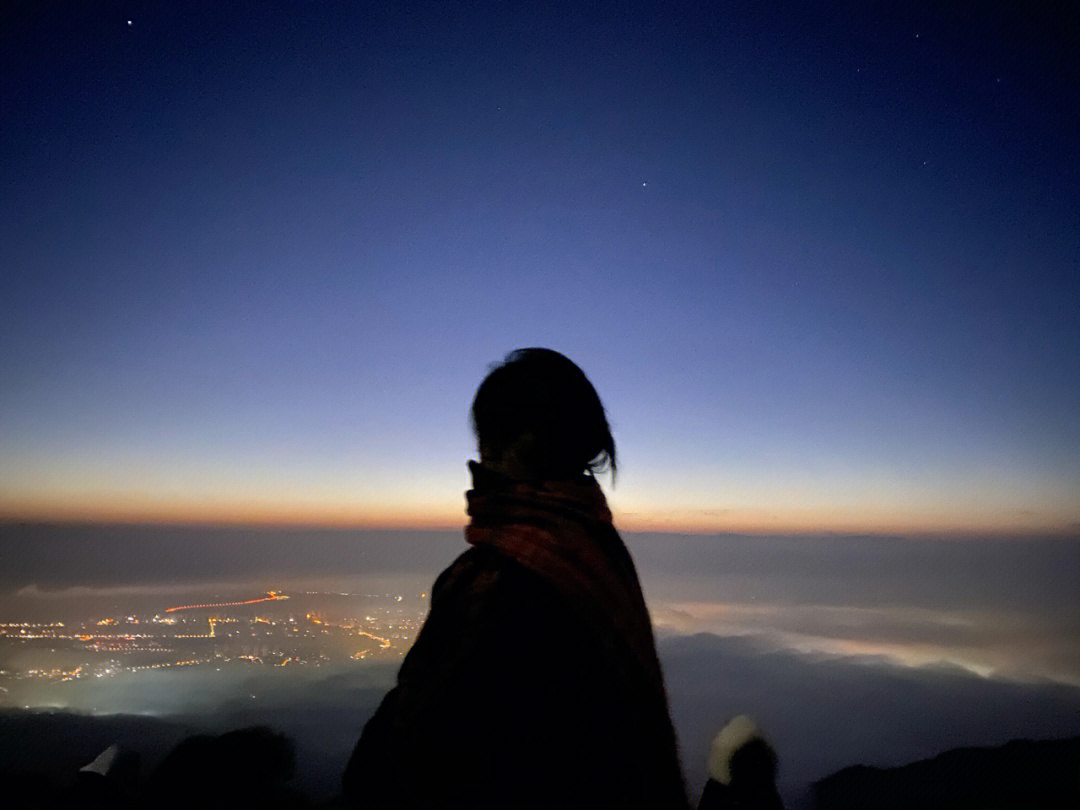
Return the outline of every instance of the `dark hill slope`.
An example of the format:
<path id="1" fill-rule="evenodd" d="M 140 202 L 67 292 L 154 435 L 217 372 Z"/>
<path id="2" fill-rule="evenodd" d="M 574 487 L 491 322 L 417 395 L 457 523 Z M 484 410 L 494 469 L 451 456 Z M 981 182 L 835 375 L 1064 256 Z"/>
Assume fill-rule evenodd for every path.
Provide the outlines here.
<path id="1" fill-rule="evenodd" d="M 1015 740 L 999 747 L 954 749 L 933 758 L 898 767 L 883 769 L 860 765 L 846 768 L 814 783 L 813 792 L 818 810 L 898 810 L 910 808 L 925 810 L 996 810 L 1000 808 L 1022 808 L 1029 810 L 1080 808 L 1080 736 L 1068 739 L 1043 741 Z"/>

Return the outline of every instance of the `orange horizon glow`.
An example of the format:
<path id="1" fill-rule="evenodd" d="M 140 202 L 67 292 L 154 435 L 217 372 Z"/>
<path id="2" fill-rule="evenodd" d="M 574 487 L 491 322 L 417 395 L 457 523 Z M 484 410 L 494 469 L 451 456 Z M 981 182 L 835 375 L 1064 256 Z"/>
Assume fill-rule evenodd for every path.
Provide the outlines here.
<path id="1" fill-rule="evenodd" d="M 0 504 L 0 522 L 148 525 L 183 525 L 205 527 L 235 527 L 421 531 L 459 531 L 469 522 L 463 507 L 405 507 L 362 508 L 352 503 L 331 508 L 324 504 L 254 503 L 240 504 L 130 503 L 119 504 Z M 861 515 L 833 508 L 806 508 L 786 510 L 758 509 L 729 510 L 723 515 L 704 520 L 691 517 L 695 510 L 684 510 L 685 514 L 670 511 L 637 509 L 621 512 L 616 503 L 612 505 L 616 527 L 623 532 L 677 534 L 822 535 L 986 536 L 1060 536 L 1066 538 L 1080 538 L 1080 523 L 1067 520 L 1038 522 L 1003 519 L 1001 515 L 967 520 L 928 511 L 920 516 L 903 515 L 901 510 L 883 508 Z"/>

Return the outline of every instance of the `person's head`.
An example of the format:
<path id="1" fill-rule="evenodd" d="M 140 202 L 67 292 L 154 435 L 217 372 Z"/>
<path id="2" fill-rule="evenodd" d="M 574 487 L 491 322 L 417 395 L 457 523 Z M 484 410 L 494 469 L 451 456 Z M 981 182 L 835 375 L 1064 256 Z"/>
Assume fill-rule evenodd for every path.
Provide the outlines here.
<path id="1" fill-rule="evenodd" d="M 594 388 L 580 368 L 560 353 L 544 348 L 515 349 L 488 374 L 478 389 L 472 405 L 471 418 L 483 463 L 515 478 L 539 480 L 564 480 L 608 470 L 614 475 L 616 470 L 616 450 L 603 406 Z"/>

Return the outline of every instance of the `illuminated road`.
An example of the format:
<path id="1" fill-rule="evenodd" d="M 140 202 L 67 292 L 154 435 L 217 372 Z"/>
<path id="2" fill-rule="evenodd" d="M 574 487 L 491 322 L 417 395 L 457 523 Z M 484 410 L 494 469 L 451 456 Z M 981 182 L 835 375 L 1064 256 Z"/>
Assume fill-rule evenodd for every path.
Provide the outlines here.
<path id="1" fill-rule="evenodd" d="M 265 597 L 249 600 L 223 603 L 201 604 L 179 606 L 168 608 L 164 612 L 168 613 L 185 610 L 239 606 L 254 604 L 269 601 L 289 599 L 288 596 L 271 591 Z"/>
<path id="2" fill-rule="evenodd" d="M 388 649 L 391 645 L 390 640 L 383 638 L 362 630 L 356 630 L 357 635 L 363 636 L 373 640 L 381 644 L 383 649 Z"/>

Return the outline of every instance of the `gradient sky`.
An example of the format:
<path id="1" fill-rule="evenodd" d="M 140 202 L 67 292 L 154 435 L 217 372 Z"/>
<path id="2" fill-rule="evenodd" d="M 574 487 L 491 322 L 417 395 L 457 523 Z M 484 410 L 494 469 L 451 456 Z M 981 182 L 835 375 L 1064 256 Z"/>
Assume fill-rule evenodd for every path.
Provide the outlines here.
<path id="1" fill-rule="evenodd" d="M 1080 171 L 1075 25 L 972 5 L 941 13 L 912 6 L 810 10 L 765 4 L 572 4 L 62 4 L 4 15 L 0 247 L 0 517 L 283 522 L 425 526 L 463 523 L 468 403 L 487 366 L 516 346 L 546 345 L 568 354 L 590 375 L 609 411 L 621 460 L 612 505 L 623 528 L 716 531 L 1077 532 L 1080 525 Z"/>

